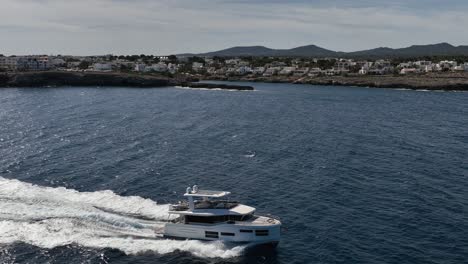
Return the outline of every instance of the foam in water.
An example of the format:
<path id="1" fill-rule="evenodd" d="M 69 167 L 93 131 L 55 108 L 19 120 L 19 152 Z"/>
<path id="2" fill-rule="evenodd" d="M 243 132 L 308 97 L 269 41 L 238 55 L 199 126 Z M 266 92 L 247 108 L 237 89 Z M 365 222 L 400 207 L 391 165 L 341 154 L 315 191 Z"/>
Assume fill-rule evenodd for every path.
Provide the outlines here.
<path id="1" fill-rule="evenodd" d="M 42 187 L 16 180 L 7 179 L 0 177 L 0 244 L 11 244 L 17 242 L 22 242 L 45 248 L 52 248 L 72 244 L 77 244 L 84 247 L 99 248 L 116 248 L 128 254 L 137 254 L 147 252 L 153 252 L 164 254 L 179 250 L 189 252 L 199 257 L 219 258 L 229 258 L 239 256 L 245 248 L 241 246 L 229 247 L 220 242 L 206 242 L 191 240 L 182 241 L 162 239 L 158 237 L 157 231 L 162 229 L 165 223 L 160 220 L 168 219 L 168 205 L 160 205 L 151 200 L 133 196 L 125 197 L 117 195 L 111 191 L 84 192 L 63 188 Z"/>

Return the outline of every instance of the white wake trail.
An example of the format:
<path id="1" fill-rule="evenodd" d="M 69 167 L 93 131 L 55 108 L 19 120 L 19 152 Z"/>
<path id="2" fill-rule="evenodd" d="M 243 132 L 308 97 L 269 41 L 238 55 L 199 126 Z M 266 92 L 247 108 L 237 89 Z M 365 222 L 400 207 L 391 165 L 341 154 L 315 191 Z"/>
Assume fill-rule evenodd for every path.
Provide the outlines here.
<path id="1" fill-rule="evenodd" d="M 128 254 L 135 254 L 147 252 L 153 252 L 164 254 L 179 250 L 189 252 L 199 257 L 222 258 L 229 258 L 239 256 L 245 250 L 242 246 L 230 248 L 220 242 L 182 241 L 159 239 L 155 231 L 163 228 L 164 224 L 161 220 L 168 219 L 168 205 L 160 205 L 149 199 L 134 196 L 128 197 L 119 196 L 111 191 L 84 192 L 63 188 L 43 187 L 15 180 L 7 179 L 0 177 L 0 244 L 11 244 L 17 242 L 22 242 L 45 248 L 52 248 L 72 244 L 77 244 L 85 247 L 98 248 L 116 248 Z"/>

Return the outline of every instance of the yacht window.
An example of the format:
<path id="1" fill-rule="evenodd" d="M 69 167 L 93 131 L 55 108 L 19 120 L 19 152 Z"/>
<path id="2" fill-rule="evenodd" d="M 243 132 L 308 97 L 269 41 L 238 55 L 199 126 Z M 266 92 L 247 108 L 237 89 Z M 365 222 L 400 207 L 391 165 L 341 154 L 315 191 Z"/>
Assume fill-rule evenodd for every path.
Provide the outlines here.
<path id="1" fill-rule="evenodd" d="M 268 236 L 269 234 L 269 230 L 255 230 L 256 236 Z"/>
<path id="2" fill-rule="evenodd" d="M 210 238 L 219 238 L 219 236 L 218 232 L 206 231 L 205 232 L 205 237 Z"/>
<path id="3" fill-rule="evenodd" d="M 224 236 L 235 236 L 235 234 L 234 233 L 222 232 L 221 231 L 221 235 Z"/>
<path id="4" fill-rule="evenodd" d="M 246 214 L 248 215 L 243 215 L 239 217 L 241 218 L 237 221 L 246 221 L 253 217 L 253 214 Z"/>
<path id="5" fill-rule="evenodd" d="M 243 233 L 253 233 L 253 230 L 249 230 L 241 229 L 240 232 Z"/>
<path id="6" fill-rule="evenodd" d="M 207 216 L 209 217 L 201 216 L 193 216 L 189 215 L 185 217 L 187 222 L 206 223 L 213 223 L 226 221 L 225 220 L 223 216 Z"/>
<path id="7" fill-rule="evenodd" d="M 251 213 L 248 215 L 230 215 L 210 216 L 201 216 L 187 215 L 185 219 L 188 224 L 188 222 L 205 223 L 214 223 L 232 221 L 245 221 L 252 217 Z"/>
<path id="8" fill-rule="evenodd" d="M 218 200 L 205 198 L 202 200 L 196 200 L 195 203 L 195 209 L 230 209 L 236 207 L 239 203 L 236 201 L 222 200 Z"/>

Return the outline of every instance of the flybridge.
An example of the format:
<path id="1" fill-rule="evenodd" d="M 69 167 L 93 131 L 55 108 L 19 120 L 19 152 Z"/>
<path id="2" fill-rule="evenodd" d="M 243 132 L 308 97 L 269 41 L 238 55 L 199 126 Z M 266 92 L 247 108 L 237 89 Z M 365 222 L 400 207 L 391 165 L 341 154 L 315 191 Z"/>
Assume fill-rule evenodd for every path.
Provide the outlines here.
<path id="1" fill-rule="evenodd" d="M 219 198 L 227 196 L 231 194 L 232 193 L 224 191 L 204 190 L 199 190 L 197 185 L 194 185 L 193 188 L 188 187 L 185 194 L 183 195 L 186 197 L 200 197 L 215 198 Z"/>
<path id="2" fill-rule="evenodd" d="M 189 187 L 187 187 L 186 192 L 183 196 L 188 197 L 188 206 L 190 211 L 192 211 L 196 208 L 194 198 L 201 198 L 203 199 L 203 203 L 209 203 L 208 199 L 213 198 L 221 198 L 230 195 L 230 192 L 222 191 L 204 190 L 200 190 L 198 186 L 199 185 L 194 185 L 193 188 Z"/>

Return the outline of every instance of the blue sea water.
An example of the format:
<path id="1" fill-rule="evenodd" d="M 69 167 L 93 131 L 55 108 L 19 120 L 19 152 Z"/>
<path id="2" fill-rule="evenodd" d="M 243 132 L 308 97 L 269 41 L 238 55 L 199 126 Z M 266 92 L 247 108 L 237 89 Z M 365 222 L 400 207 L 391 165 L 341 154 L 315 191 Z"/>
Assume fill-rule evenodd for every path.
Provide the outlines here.
<path id="1" fill-rule="evenodd" d="M 171 87 L 156 89 L 118 88 L 82 88 L 0 89 L 0 263 L 401 263 L 468 263 L 468 92 L 430 92 L 342 87 L 254 83 L 255 91 L 216 91 L 183 89 Z M 154 238 L 153 231 L 166 216 L 167 204 L 179 200 L 186 187 L 196 183 L 204 188 L 229 190 L 244 203 L 257 207 L 259 213 L 269 213 L 280 216 L 286 229 L 277 250 L 248 250 L 241 246 L 195 241 L 176 241 Z"/>

